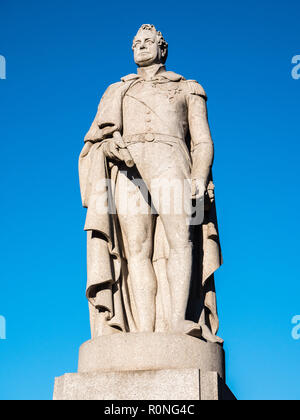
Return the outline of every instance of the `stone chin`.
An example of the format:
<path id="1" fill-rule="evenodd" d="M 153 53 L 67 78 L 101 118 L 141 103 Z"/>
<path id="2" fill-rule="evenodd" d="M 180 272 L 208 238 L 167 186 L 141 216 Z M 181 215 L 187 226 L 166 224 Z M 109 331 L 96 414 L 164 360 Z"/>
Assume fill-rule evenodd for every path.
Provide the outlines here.
<path id="1" fill-rule="evenodd" d="M 154 57 L 147 54 L 148 55 L 144 54 L 146 55 L 142 56 L 135 57 L 135 62 L 137 66 L 141 67 L 145 67 L 150 66 L 154 64 L 160 64 L 163 62 L 158 58 L 160 57 Z"/>

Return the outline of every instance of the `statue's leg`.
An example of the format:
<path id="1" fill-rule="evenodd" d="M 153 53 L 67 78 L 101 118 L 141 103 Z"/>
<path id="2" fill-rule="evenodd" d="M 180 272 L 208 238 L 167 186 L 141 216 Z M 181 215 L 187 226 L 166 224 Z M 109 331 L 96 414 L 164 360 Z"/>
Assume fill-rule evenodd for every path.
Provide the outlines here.
<path id="1" fill-rule="evenodd" d="M 185 163 L 184 158 L 176 149 L 172 149 L 170 153 L 163 153 L 165 146 L 161 144 L 161 155 L 164 160 L 160 162 L 157 153 L 157 159 L 160 165 L 159 170 L 156 170 L 157 175 L 153 173 L 152 180 L 156 175 L 155 184 L 153 181 L 150 188 L 154 206 L 159 214 L 163 224 L 169 246 L 169 255 L 167 265 L 167 275 L 170 287 L 171 293 L 172 314 L 171 325 L 172 330 L 184 330 L 186 312 L 189 295 L 192 267 L 192 244 L 190 234 L 189 218 L 191 201 L 190 186 L 187 180 L 188 175 L 188 170 L 184 165 Z"/>
<path id="2" fill-rule="evenodd" d="M 184 324 L 189 294 L 192 266 L 192 244 L 189 235 L 189 228 L 186 222 L 186 217 L 167 215 L 166 214 L 160 216 L 162 220 L 170 248 L 167 266 L 167 274 L 170 286 L 171 294 L 172 315 L 171 326 L 173 330 L 182 329 L 182 325 Z"/>
<path id="3" fill-rule="evenodd" d="M 128 286 L 132 307 L 132 311 L 135 316 L 135 321 L 138 331 L 143 332 L 153 332 L 155 325 L 155 301 L 157 289 L 157 282 L 156 277 L 151 259 L 153 250 L 153 232 L 155 219 L 151 212 L 147 202 L 147 194 L 142 194 L 138 187 L 134 182 L 137 178 L 132 176 L 135 169 L 128 170 L 128 174 L 120 172 L 117 183 L 116 190 L 116 204 L 128 266 L 129 277 L 128 280 Z M 142 201 L 144 205 L 141 208 L 136 206 Z M 127 200 L 127 206 L 124 206 L 124 200 Z"/>

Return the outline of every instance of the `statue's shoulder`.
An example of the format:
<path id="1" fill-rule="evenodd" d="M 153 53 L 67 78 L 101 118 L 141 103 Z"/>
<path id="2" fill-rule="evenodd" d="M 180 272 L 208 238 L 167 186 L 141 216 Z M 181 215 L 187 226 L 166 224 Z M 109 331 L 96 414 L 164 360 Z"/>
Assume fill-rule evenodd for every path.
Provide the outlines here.
<path id="1" fill-rule="evenodd" d="M 106 101 L 111 99 L 118 95 L 122 94 L 124 87 L 128 86 L 128 82 L 133 80 L 133 78 L 128 78 L 126 77 L 133 76 L 135 75 L 129 75 L 127 76 L 126 76 L 119 81 L 111 84 L 108 86 L 103 95 L 102 100 L 106 100 Z"/>
<path id="2" fill-rule="evenodd" d="M 124 76 L 121 78 L 121 82 L 119 83 L 125 84 L 123 83 L 129 82 L 133 82 L 133 81 L 138 79 L 139 77 L 138 75 L 133 73 L 134 74 L 131 74 Z"/>
<path id="3" fill-rule="evenodd" d="M 207 96 L 205 91 L 202 85 L 200 84 L 195 80 L 186 80 L 186 78 L 183 82 L 184 89 L 188 92 L 187 93 L 200 96 L 206 99 L 207 99 Z"/>
<path id="4" fill-rule="evenodd" d="M 186 79 L 183 76 L 172 71 L 166 71 L 162 73 L 160 73 L 160 76 L 166 79 L 167 79 L 172 82 L 180 82 Z"/>
<path id="5" fill-rule="evenodd" d="M 122 81 L 118 81 L 118 82 L 113 83 L 108 86 L 104 94 L 104 95 L 108 95 L 113 93 L 118 90 L 118 89 L 122 87 L 123 84 Z"/>
<path id="6" fill-rule="evenodd" d="M 205 91 L 201 84 L 200 84 L 195 80 L 187 79 L 183 76 L 174 72 L 170 71 L 166 71 L 160 75 L 162 76 L 173 82 L 179 82 L 182 88 L 187 94 L 191 94 L 200 96 L 206 99 L 207 99 L 207 96 Z"/>

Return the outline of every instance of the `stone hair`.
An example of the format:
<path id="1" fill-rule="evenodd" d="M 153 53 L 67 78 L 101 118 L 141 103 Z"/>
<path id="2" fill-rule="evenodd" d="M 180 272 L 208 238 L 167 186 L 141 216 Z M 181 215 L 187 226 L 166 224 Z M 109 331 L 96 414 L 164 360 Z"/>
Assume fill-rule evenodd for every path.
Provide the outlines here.
<path id="1" fill-rule="evenodd" d="M 139 29 L 137 33 L 138 33 L 143 30 L 148 30 L 156 33 L 158 40 L 158 44 L 163 54 L 162 58 L 162 62 L 165 63 L 167 59 L 168 53 L 168 44 L 164 38 L 161 32 L 156 29 L 154 25 L 150 24 L 143 24 Z M 132 48 L 134 48 L 134 43 L 135 39 L 134 37 Z"/>

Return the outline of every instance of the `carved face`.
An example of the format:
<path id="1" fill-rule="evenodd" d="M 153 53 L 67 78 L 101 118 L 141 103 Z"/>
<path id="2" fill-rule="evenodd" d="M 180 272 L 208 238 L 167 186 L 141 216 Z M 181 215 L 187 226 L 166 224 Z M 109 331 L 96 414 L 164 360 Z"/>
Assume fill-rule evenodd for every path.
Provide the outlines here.
<path id="1" fill-rule="evenodd" d="M 134 59 L 136 64 L 141 67 L 145 67 L 151 65 L 155 63 L 161 63 L 161 50 L 158 44 L 158 38 L 155 31 L 148 30 L 142 30 L 137 33 L 133 43 Z"/>

